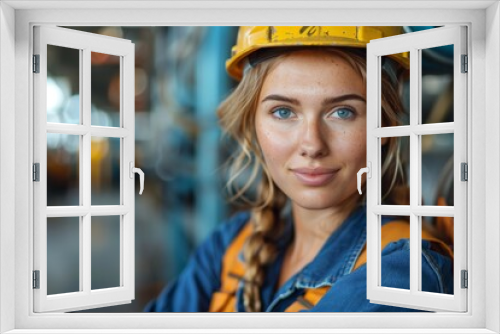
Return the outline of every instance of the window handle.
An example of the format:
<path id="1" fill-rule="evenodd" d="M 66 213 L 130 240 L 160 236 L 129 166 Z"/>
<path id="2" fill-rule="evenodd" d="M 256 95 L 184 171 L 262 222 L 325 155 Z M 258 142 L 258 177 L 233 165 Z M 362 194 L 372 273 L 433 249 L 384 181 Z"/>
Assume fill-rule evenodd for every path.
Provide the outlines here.
<path id="1" fill-rule="evenodd" d="M 133 162 L 130 162 L 129 165 L 130 175 L 129 175 L 131 179 L 134 179 L 134 173 L 138 173 L 140 177 L 140 191 L 139 193 L 141 196 L 144 188 L 144 172 L 139 168 L 135 168 Z"/>
<path id="2" fill-rule="evenodd" d="M 371 162 L 367 162 L 368 166 L 364 168 L 361 168 L 357 173 L 357 187 L 359 194 L 362 194 L 361 187 L 361 178 L 363 173 L 367 173 L 367 178 L 371 178 Z"/>

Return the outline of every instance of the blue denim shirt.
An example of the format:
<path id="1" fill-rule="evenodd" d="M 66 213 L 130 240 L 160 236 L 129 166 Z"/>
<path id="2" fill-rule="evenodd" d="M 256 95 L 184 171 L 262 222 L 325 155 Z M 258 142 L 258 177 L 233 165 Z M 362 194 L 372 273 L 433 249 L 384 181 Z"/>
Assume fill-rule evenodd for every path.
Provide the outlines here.
<path id="1" fill-rule="evenodd" d="M 307 311 L 320 312 L 411 312 L 416 310 L 370 303 L 366 298 L 366 264 L 353 271 L 355 263 L 366 242 L 366 207 L 361 206 L 350 215 L 346 220 L 327 240 L 315 258 L 276 291 L 276 287 L 286 247 L 293 238 L 293 223 L 290 218 L 286 224 L 284 235 L 278 245 L 279 252 L 275 261 L 266 268 L 265 279 L 261 290 L 262 309 L 268 312 L 278 312 L 286 310 L 304 292 L 304 288 L 332 287 L 314 307 Z M 212 294 L 220 289 L 221 284 L 222 260 L 226 249 L 251 217 L 247 211 L 236 215 L 220 226 L 194 253 L 185 269 L 176 280 L 167 285 L 158 297 L 146 306 L 145 312 L 208 312 Z M 445 256 L 431 249 L 431 244 L 423 240 L 422 247 L 422 291 L 453 294 L 452 260 Z M 382 252 L 382 286 L 409 289 L 409 239 L 402 239 L 388 245 Z M 237 311 L 244 311 L 242 282 L 237 291 Z M 243 261 L 241 253 L 239 261 Z M 385 220 L 382 224 L 389 222 Z"/>

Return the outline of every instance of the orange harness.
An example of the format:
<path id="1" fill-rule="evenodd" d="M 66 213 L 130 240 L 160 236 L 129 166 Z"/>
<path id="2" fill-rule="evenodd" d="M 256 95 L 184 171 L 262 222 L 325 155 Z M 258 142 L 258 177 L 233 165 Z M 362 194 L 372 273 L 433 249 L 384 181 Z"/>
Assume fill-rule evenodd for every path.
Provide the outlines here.
<path id="1" fill-rule="evenodd" d="M 221 281 L 221 289 L 213 294 L 209 309 L 210 312 L 236 312 L 236 293 L 240 281 L 243 277 L 245 270 L 244 263 L 238 260 L 238 256 L 246 239 L 251 235 L 252 229 L 252 224 L 247 223 L 228 248 L 223 258 Z M 325 287 L 306 289 L 304 295 L 297 298 L 297 300 L 288 307 L 284 312 L 296 312 L 309 309 L 316 305 L 319 301 L 330 288 L 330 285 Z M 404 221 L 393 221 L 382 226 L 382 232 L 381 245 L 382 249 L 392 242 L 410 237 L 410 233 L 409 224 Z M 430 233 L 423 231 L 422 236 L 423 239 L 436 243 L 439 247 L 448 256 L 452 258 L 453 254 L 449 247 L 440 240 L 433 237 Z M 367 254 L 365 245 L 355 263 L 353 270 L 355 270 L 366 263 Z"/>

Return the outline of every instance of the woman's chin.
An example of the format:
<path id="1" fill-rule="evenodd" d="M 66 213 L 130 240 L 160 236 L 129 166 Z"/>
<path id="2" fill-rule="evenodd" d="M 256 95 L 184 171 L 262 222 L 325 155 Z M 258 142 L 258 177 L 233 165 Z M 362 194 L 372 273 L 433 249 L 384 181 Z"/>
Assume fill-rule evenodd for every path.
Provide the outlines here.
<path id="1" fill-rule="evenodd" d="M 344 209 L 351 206 L 353 202 L 357 202 L 358 196 L 339 196 L 346 194 L 340 194 L 337 196 L 334 195 L 331 190 L 326 192 L 312 193 L 305 192 L 299 195 L 295 196 L 289 196 L 292 200 L 293 204 L 301 208 L 308 210 L 323 210 L 340 209 Z"/>
<path id="2" fill-rule="evenodd" d="M 330 209 L 336 206 L 336 203 L 330 199 L 326 198 L 314 198 L 308 199 L 302 198 L 300 199 L 292 202 L 297 206 L 307 210 L 321 210 Z"/>

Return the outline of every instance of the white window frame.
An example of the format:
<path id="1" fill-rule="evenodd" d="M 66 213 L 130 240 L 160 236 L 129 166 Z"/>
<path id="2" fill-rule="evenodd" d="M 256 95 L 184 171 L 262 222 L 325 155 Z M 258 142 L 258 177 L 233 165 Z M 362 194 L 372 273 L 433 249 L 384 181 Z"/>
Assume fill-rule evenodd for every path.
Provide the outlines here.
<path id="1" fill-rule="evenodd" d="M 467 222 L 467 182 L 461 180 L 461 163 L 467 163 L 467 133 L 466 129 L 467 101 L 467 73 L 462 73 L 461 56 L 467 54 L 466 27 L 458 25 L 431 29 L 410 34 L 405 34 L 371 41 L 367 47 L 367 163 L 370 169 L 371 177 L 367 178 L 367 249 L 368 253 L 367 268 L 367 298 L 373 303 L 407 307 L 430 311 L 444 310 L 462 312 L 467 310 L 467 290 L 461 287 L 461 270 L 467 270 L 466 234 Z M 436 216 L 453 217 L 454 247 L 453 261 L 454 293 L 450 294 L 423 292 L 422 287 L 422 235 L 422 216 L 438 217 Z M 454 122 L 427 124 L 422 123 L 422 103 L 421 99 L 422 79 L 422 50 L 447 45 L 453 47 L 453 102 Z M 454 189 L 454 206 L 423 205 L 422 200 L 422 135 L 446 134 L 453 133 Z M 381 283 L 382 272 L 381 219 L 383 215 L 408 217 L 410 225 L 410 284 L 408 290 L 383 287 Z M 390 127 L 382 125 L 381 91 L 382 57 L 409 51 L 410 61 L 410 105 L 408 125 Z M 410 144 L 409 160 L 410 170 L 410 205 L 382 205 L 381 140 L 385 137 L 408 137 Z"/>
<path id="2" fill-rule="evenodd" d="M 39 181 L 33 184 L 34 214 L 33 218 L 34 242 L 34 269 L 39 271 L 38 289 L 34 289 L 34 312 L 71 311 L 129 303 L 135 298 L 135 258 L 134 254 L 135 194 L 134 169 L 135 151 L 135 97 L 134 93 L 135 45 L 128 40 L 88 33 L 64 28 L 41 25 L 34 27 L 34 53 L 39 56 L 39 73 L 33 74 L 33 80 L 35 93 L 33 97 L 34 123 L 34 162 L 39 164 Z M 80 120 L 79 124 L 52 123 L 47 122 L 47 45 L 71 48 L 79 52 L 80 83 L 79 91 L 80 101 L 79 110 Z M 48 295 L 47 238 L 48 217 L 77 217 L 79 221 L 79 291 Z M 79 206 L 47 206 L 47 133 L 79 135 Z M 91 121 L 91 52 L 97 52 L 119 57 L 120 75 L 120 99 L 119 122 L 118 127 L 95 126 Z M 91 236 L 92 216 L 118 216 L 119 220 L 119 260 L 119 286 L 102 289 L 92 289 L 91 268 L 92 245 Z M 92 205 L 91 193 L 91 141 L 94 136 L 104 138 L 114 138 L 120 141 L 119 152 L 120 162 L 119 205 Z"/>
<path id="3" fill-rule="evenodd" d="M 304 332 L 306 328 L 314 332 L 340 333 L 348 329 L 350 333 L 415 333 L 415 329 L 422 333 L 500 333 L 500 286 L 500 231 L 498 222 L 500 218 L 500 176 L 498 172 L 500 161 L 499 109 L 500 105 L 500 10 L 497 1 L 442 1 L 422 2 L 356 1 L 304 2 L 300 1 L 248 2 L 184 2 L 168 1 L 162 2 L 64 1 L 5 1 L 0 4 L 0 170 L 0 298 L 0 332 L 24 333 L 51 332 L 76 332 L 80 328 L 86 328 L 87 332 L 100 333 L 127 328 L 127 333 L 145 333 L 145 328 L 160 329 L 168 333 L 184 332 L 175 328 L 190 328 L 195 333 L 211 327 L 211 332 L 236 332 L 235 328 L 268 329 L 267 332 Z M 34 314 L 31 288 L 32 248 L 31 169 L 33 121 L 31 117 L 32 109 L 28 97 L 32 94 L 30 74 L 32 35 L 33 24 L 72 25 L 130 25 L 247 25 L 255 23 L 289 25 L 307 24 L 328 25 L 428 25 L 459 24 L 469 26 L 469 98 L 468 131 L 471 135 L 468 145 L 469 159 L 469 188 L 468 233 L 472 242 L 467 244 L 469 276 L 468 302 L 468 313 L 404 314 L 129 314 Z M 485 259 L 488 253 L 488 267 Z"/>

